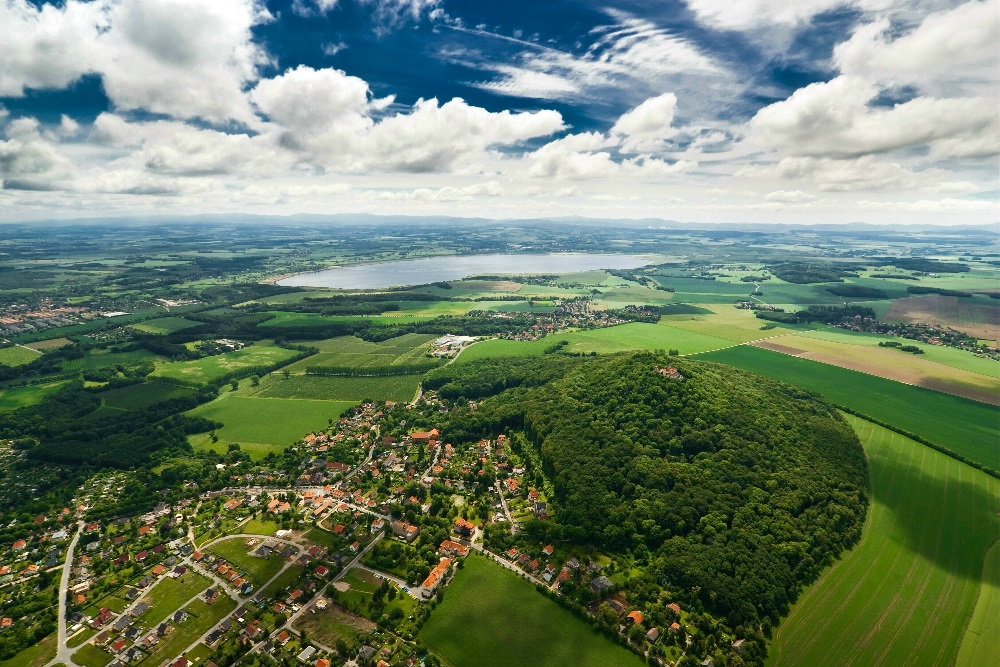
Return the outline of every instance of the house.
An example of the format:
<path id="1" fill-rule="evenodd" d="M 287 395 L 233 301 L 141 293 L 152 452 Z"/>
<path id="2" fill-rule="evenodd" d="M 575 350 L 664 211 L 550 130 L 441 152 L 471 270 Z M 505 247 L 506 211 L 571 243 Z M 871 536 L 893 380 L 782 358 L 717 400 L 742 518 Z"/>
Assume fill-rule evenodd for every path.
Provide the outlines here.
<path id="1" fill-rule="evenodd" d="M 110 641 L 111 637 L 107 631 L 103 631 L 96 636 L 94 640 L 95 645 L 100 646 L 104 646 Z"/>
<path id="2" fill-rule="evenodd" d="M 453 529 L 456 534 L 466 538 L 470 537 L 475 533 L 476 525 L 460 517 L 454 523 Z"/>
<path id="3" fill-rule="evenodd" d="M 115 631 L 120 632 L 124 631 L 132 622 L 132 617 L 127 614 L 123 614 L 113 623 L 112 627 Z"/>
<path id="4" fill-rule="evenodd" d="M 350 545 L 350 549 L 352 553 L 356 553 L 359 549 L 360 548 L 360 544 L 357 540 Z"/>
<path id="5" fill-rule="evenodd" d="M 219 596 L 219 590 L 213 587 L 206 590 L 204 594 L 205 601 L 209 604 L 213 604 L 217 600 Z"/>
<path id="6" fill-rule="evenodd" d="M 552 563 L 548 563 L 545 568 L 543 576 L 544 580 L 548 583 L 556 573 L 556 566 Z"/>
<path id="7" fill-rule="evenodd" d="M 594 594 L 601 595 L 607 590 L 613 588 L 614 585 L 608 577 L 602 575 L 593 579 L 590 583 L 590 589 Z"/>
<path id="8" fill-rule="evenodd" d="M 641 625 L 644 619 L 642 613 L 636 610 L 634 610 L 627 615 L 627 619 L 631 620 L 635 625 Z"/>
<path id="9" fill-rule="evenodd" d="M 422 584 L 423 589 L 422 594 L 425 598 L 431 597 L 436 591 L 443 581 L 447 573 L 451 566 L 452 562 L 449 558 L 442 558 L 438 565 L 433 568 Z"/>
<path id="10" fill-rule="evenodd" d="M 276 643 L 282 647 L 286 645 L 290 638 L 289 632 L 282 630 L 275 639 Z"/>
<path id="11" fill-rule="evenodd" d="M 371 526 L 370 532 L 373 534 L 380 532 L 385 527 L 385 521 L 382 519 L 375 519 Z"/>
<path id="12" fill-rule="evenodd" d="M 738 654 L 742 653 L 743 646 L 745 642 L 745 639 L 741 638 L 736 640 L 732 643 L 732 647 Z"/>
<path id="13" fill-rule="evenodd" d="M 329 667 L 330 665 L 330 661 L 324 658 L 319 658 L 316 663 L 314 667 Z"/>
<path id="14" fill-rule="evenodd" d="M 572 557 L 566 562 L 566 566 L 571 569 L 575 570 L 579 569 L 580 563 L 576 557 Z"/>
<path id="15" fill-rule="evenodd" d="M 172 626 L 165 622 L 161 622 L 157 627 L 155 632 L 158 637 L 162 637 L 169 633 L 173 630 Z"/>
<path id="16" fill-rule="evenodd" d="M 127 663 L 133 663 L 143 659 L 144 655 L 142 651 L 137 646 L 133 646 L 127 650 L 122 655 L 122 659 Z M 109 667 L 113 667 L 113 665 Z"/>
<path id="17" fill-rule="evenodd" d="M 311 662 L 313 655 L 317 652 L 315 648 L 310 646 L 303 650 L 298 654 L 297 659 L 303 662 Z"/>
<path id="18" fill-rule="evenodd" d="M 415 540 L 419 533 L 419 528 L 401 521 L 397 521 L 392 524 L 393 530 L 393 534 L 404 539 L 407 543 L 411 543 Z"/>
<path id="19" fill-rule="evenodd" d="M 359 661 L 363 661 L 371 659 L 375 655 L 376 651 L 373 647 L 365 645 L 361 648 L 358 653 L 358 657 Z"/>
<path id="20" fill-rule="evenodd" d="M 172 619 L 174 623 L 179 624 L 184 622 L 188 619 L 188 614 L 186 610 L 178 610 L 173 614 Z"/>
<path id="21" fill-rule="evenodd" d="M 676 603 L 672 603 L 666 606 L 669 609 L 679 616 L 681 613 L 681 608 Z"/>
<path id="22" fill-rule="evenodd" d="M 151 571 L 153 576 L 159 577 L 168 570 L 161 564 L 157 564 Z"/>
<path id="23" fill-rule="evenodd" d="M 148 556 L 148 551 L 144 550 L 139 552 L 135 555 L 135 559 L 137 562 L 141 562 L 145 560 Z"/>
<path id="24" fill-rule="evenodd" d="M 124 640 L 119 639 L 112 643 L 110 647 L 110 651 L 114 654 L 118 654 L 125 647 L 126 643 Z"/>
<path id="25" fill-rule="evenodd" d="M 23 550 L 27 547 L 27 543 L 24 539 L 20 539 L 15 541 L 12 548 L 16 551 Z"/>
<path id="26" fill-rule="evenodd" d="M 554 552 L 554 548 L 553 545 L 549 544 L 543 548 L 542 553 L 547 557 L 551 556 Z"/>
<path id="27" fill-rule="evenodd" d="M 133 624 L 128 628 L 124 634 L 125 638 L 130 641 L 134 641 L 141 635 L 142 629 L 139 625 Z"/>
<path id="28" fill-rule="evenodd" d="M 677 633 L 681 631 L 681 626 L 676 621 L 669 626 L 669 630 L 673 633 Z"/>
<path id="29" fill-rule="evenodd" d="M 439 546 L 439 552 L 445 555 L 454 557 L 456 556 L 464 558 L 469 554 L 470 548 L 467 546 L 451 540 L 445 539 Z"/>
<path id="30" fill-rule="evenodd" d="M 318 576 L 323 577 L 329 572 L 329 569 L 325 566 L 321 565 L 317 567 L 315 571 Z"/>
<path id="31" fill-rule="evenodd" d="M 172 663 L 171 663 L 170 667 L 188 667 L 189 662 L 186 657 L 182 656 Z"/>
<path id="32" fill-rule="evenodd" d="M 92 620 L 92 627 L 99 628 L 112 619 L 114 615 L 108 608 L 101 608 L 97 616 Z"/>
<path id="33" fill-rule="evenodd" d="M 700 663 L 701 667 L 715 667 L 715 664 L 712 658 L 707 658 Z"/>
<path id="34" fill-rule="evenodd" d="M 646 639 L 650 644 L 654 643 L 658 640 L 660 636 L 660 632 L 658 628 L 652 627 L 647 631 L 646 635 Z"/>

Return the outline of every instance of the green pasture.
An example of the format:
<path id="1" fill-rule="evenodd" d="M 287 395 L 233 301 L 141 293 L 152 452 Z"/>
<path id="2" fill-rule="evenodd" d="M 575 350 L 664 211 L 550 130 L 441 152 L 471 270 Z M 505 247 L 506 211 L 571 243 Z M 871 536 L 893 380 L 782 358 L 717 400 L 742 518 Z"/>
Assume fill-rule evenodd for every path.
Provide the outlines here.
<path id="1" fill-rule="evenodd" d="M 952 664 L 976 604 L 986 549 L 1000 534 L 1000 518 L 995 510 L 1000 481 L 925 446 L 863 420 L 848 415 L 868 454 L 872 486 L 872 499 L 861 542 L 832 567 L 799 599 L 773 636 L 769 661 L 770 666 L 895 664 L 915 666 Z M 995 597 L 983 619 L 996 614 Z M 996 645 L 995 631 L 986 643 Z"/>
<path id="2" fill-rule="evenodd" d="M 12 367 L 26 364 L 41 357 L 43 353 L 15 345 L 10 347 L 0 348 L 0 365 L 10 366 Z"/>
<path id="3" fill-rule="evenodd" d="M 696 356 L 696 359 L 723 363 L 821 393 L 832 402 L 853 409 L 920 436 L 981 464 L 996 469 L 1000 463 L 1000 409 L 987 404 L 846 369 L 751 346 L 743 345 Z"/>
<path id="4" fill-rule="evenodd" d="M 444 600 L 438 605 L 420 631 L 419 638 L 436 653 L 455 665 L 478 665 L 482 667 L 558 667 L 639 666 L 645 664 L 643 660 L 594 632 L 588 624 L 536 591 L 526 580 L 481 557 L 469 557 L 447 589 Z"/>
<path id="5" fill-rule="evenodd" d="M 364 320 L 369 320 L 377 324 L 407 324 L 426 321 L 432 318 L 428 316 L 392 315 L 393 311 L 381 316 L 326 316 L 315 314 L 280 311 L 272 311 L 274 318 L 261 323 L 260 327 L 300 327 L 319 326 Z"/>
<path id="6" fill-rule="evenodd" d="M 29 405 L 37 404 L 46 396 L 58 390 L 67 381 L 61 381 L 52 383 L 5 388 L 0 390 L 0 410 L 10 410 Z"/>
<path id="7" fill-rule="evenodd" d="M 229 443 L 238 443 L 255 458 L 261 458 L 271 451 L 281 451 L 311 431 L 326 427 L 329 419 L 337 419 L 342 412 L 357 403 L 346 401 L 335 401 L 246 397 L 228 393 L 213 401 L 199 406 L 186 414 L 224 423 L 223 427 L 217 430 L 218 442 L 212 444 L 206 433 L 191 437 L 192 444 L 199 449 L 212 449 L 224 453 Z"/>
<path id="8" fill-rule="evenodd" d="M 187 328 L 201 325 L 202 323 L 179 317 L 164 317 L 145 321 L 137 324 L 131 325 L 131 328 L 147 333 L 154 334 L 167 334 Z"/>
<path id="9" fill-rule="evenodd" d="M 278 372 L 262 378 L 258 387 L 244 386 L 240 388 L 240 394 L 265 398 L 309 399 L 351 401 L 359 402 L 366 398 L 399 402 L 407 402 L 413 399 L 422 376 L 418 375 L 408 375 L 385 377 L 342 377 L 303 375 L 294 375 L 286 378 Z"/>
<path id="10" fill-rule="evenodd" d="M 708 334 L 681 329 L 662 323 L 654 324 L 635 322 L 616 326 L 551 335 L 535 341 L 490 340 L 474 344 L 460 354 L 455 363 L 466 363 L 479 359 L 506 356 L 530 356 L 543 354 L 546 349 L 565 339 L 569 344 L 562 349 L 567 352 L 595 353 L 604 354 L 639 349 L 653 350 L 658 349 L 676 349 L 682 354 L 689 354 L 722 348 L 733 345 L 733 341 Z"/>
<path id="11" fill-rule="evenodd" d="M 198 384 L 209 382 L 226 374 L 243 368 L 259 366 L 269 366 L 296 356 L 300 352 L 271 345 L 258 343 L 252 346 L 224 354 L 207 357 L 193 361 L 169 362 L 158 365 L 153 375 Z"/>
<path id="12" fill-rule="evenodd" d="M 54 659 L 57 653 L 57 637 L 55 631 L 34 645 L 18 653 L 14 656 L 6 660 L 0 661 L 0 667 L 43 667 Z"/>
<path id="13" fill-rule="evenodd" d="M 289 366 L 290 373 L 303 373 L 310 366 L 331 366 L 365 368 L 371 368 L 405 364 L 422 363 L 430 361 L 425 355 L 430 349 L 427 344 L 439 336 L 428 334 L 408 334 L 377 343 L 368 342 L 353 336 L 346 336 L 305 343 L 319 349 L 319 353 Z"/>
<path id="14" fill-rule="evenodd" d="M 111 654 L 92 644 L 87 644 L 79 649 L 71 656 L 74 663 L 83 667 L 103 667 L 111 662 L 113 658 Z"/>
<path id="15" fill-rule="evenodd" d="M 108 390 L 98 394 L 104 401 L 106 406 L 127 410 L 140 410 L 156 403 L 174 398 L 191 395 L 193 392 L 192 388 L 156 382 L 148 382 L 143 384 L 133 385 Z"/>
<path id="16" fill-rule="evenodd" d="M 296 581 L 297 581 L 304 571 L 303 567 L 292 565 L 285 570 L 264 589 L 264 592 L 267 597 L 274 597 L 279 592 L 285 589 Z"/>

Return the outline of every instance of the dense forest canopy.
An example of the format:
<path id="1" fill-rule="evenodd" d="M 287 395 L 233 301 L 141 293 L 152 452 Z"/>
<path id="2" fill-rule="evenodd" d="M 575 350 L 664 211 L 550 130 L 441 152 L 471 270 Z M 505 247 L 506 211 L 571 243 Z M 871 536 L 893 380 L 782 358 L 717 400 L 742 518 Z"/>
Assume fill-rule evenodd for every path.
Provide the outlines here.
<path id="1" fill-rule="evenodd" d="M 553 482 L 552 521 L 530 523 L 527 529 L 548 533 L 551 538 L 591 543 L 618 553 L 630 551 L 654 579 L 691 592 L 709 609 L 727 618 L 733 627 L 783 615 L 799 590 L 860 536 L 867 500 L 867 465 L 859 440 L 837 411 L 817 394 L 719 365 L 682 360 L 661 354 L 637 353 L 585 359 L 505 359 L 445 367 L 431 374 L 427 386 L 438 387 L 442 396 L 482 399 L 475 408 L 454 409 L 442 431 L 445 440 L 460 441 L 493 435 L 503 430 L 522 431 L 540 452 L 546 476 Z"/>

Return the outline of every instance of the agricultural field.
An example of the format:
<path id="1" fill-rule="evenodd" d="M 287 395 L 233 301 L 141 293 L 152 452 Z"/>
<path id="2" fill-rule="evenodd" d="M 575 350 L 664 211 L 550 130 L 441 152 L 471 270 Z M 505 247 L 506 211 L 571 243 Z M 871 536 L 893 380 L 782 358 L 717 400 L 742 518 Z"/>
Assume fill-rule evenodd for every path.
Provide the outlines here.
<path id="1" fill-rule="evenodd" d="M 300 352 L 282 348 L 262 342 L 249 347 L 219 355 L 207 357 L 193 361 L 169 362 L 158 365 L 153 375 L 157 377 L 164 377 L 195 384 L 203 384 L 240 369 L 259 366 L 269 366 L 296 356 Z"/>
<path id="2" fill-rule="evenodd" d="M 751 344 L 765 349 L 840 367 L 995 405 L 1000 405 L 1000 378 L 968 371 L 927 359 L 925 355 L 916 355 L 891 348 L 879 347 L 876 341 L 873 345 L 858 345 L 802 335 L 785 335 L 757 341 Z M 970 353 L 953 348 L 948 348 L 960 354 L 964 354 L 992 370 L 1000 370 L 1000 364 L 994 361 L 977 358 Z"/>
<path id="3" fill-rule="evenodd" d="M 330 376 L 296 375 L 286 378 L 277 372 L 262 378 L 259 387 L 241 386 L 240 391 L 241 395 L 269 398 L 334 400 L 359 402 L 366 398 L 399 402 L 407 402 L 413 399 L 421 380 L 422 375 L 407 375 L 384 377 L 336 377 Z"/>
<path id="4" fill-rule="evenodd" d="M 323 610 L 317 610 L 315 614 L 307 614 L 300 616 L 294 625 L 295 629 L 306 632 L 307 636 L 327 646 L 335 646 L 337 641 L 341 639 L 350 644 L 360 634 L 366 634 L 377 628 L 376 624 L 361 616 L 353 613 L 336 604 L 332 604 Z"/>
<path id="5" fill-rule="evenodd" d="M 317 326 L 362 320 L 371 320 L 375 322 L 400 323 L 412 323 L 426 321 L 432 317 L 426 316 L 396 315 L 388 314 L 380 316 L 325 316 L 316 314 L 281 311 L 273 311 L 274 318 L 261 323 L 259 327 L 300 327 Z"/>
<path id="6" fill-rule="evenodd" d="M 253 580 L 257 587 L 261 587 L 279 572 L 286 563 L 278 554 L 265 559 L 255 557 L 248 554 L 248 548 L 245 544 L 247 538 L 233 538 L 215 544 L 207 548 L 208 551 L 226 559 L 231 564 L 235 566 Z"/>
<path id="7" fill-rule="evenodd" d="M 972 667 L 988 664 L 990 660 L 1000 655 L 1000 632 L 996 632 L 1000 624 L 1000 541 L 996 541 L 986 553 L 978 598 L 973 614 L 965 631 L 956 663 L 960 667 Z"/>
<path id="8" fill-rule="evenodd" d="M 1000 308 L 995 301 L 989 304 L 981 301 L 981 297 L 974 299 L 932 294 L 895 300 L 883 320 L 890 322 L 913 323 L 932 323 L 950 327 L 981 339 L 996 342 L 1000 339 Z"/>
<path id="9" fill-rule="evenodd" d="M 29 363 L 40 357 L 42 353 L 38 351 L 24 347 L 15 345 L 8 347 L 0 348 L 0 365 L 11 366 L 17 366 Z"/>
<path id="10" fill-rule="evenodd" d="M 858 418 L 847 416 L 866 449 L 871 467 L 872 501 L 861 542 L 805 592 L 779 627 L 771 644 L 769 664 L 773 667 L 805 665 L 885 664 L 950 665 L 959 649 L 967 623 L 976 604 L 986 549 L 1000 534 L 1000 518 L 995 511 L 1000 481 L 923 445 Z"/>
<path id="11" fill-rule="evenodd" d="M 733 341 L 703 333 L 690 331 L 662 323 L 654 324 L 633 322 L 617 326 L 552 335 L 536 341 L 490 340 L 474 344 L 460 354 L 455 363 L 466 363 L 479 359 L 506 356 L 530 356 L 543 354 L 546 349 L 563 340 L 569 341 L 563 350 L 572 353 L 585 353 L 594 352 L 602 354 L 641 349 L 677 349 L 682 354 L 691 354 L 733 346 Z"/>
<path id="12" fill-rule="evenodd" d="M 99 349 L 93 349 L 86 352 L 83 358 L 64 361 L 63 368 L 68 371 L 96 369 L 121 364 L 135 364 L 148 361 L 155 361 L 157 356 L 145 349 L 126 352 L 111 352 Z"/>
<path id="13" fill-rule="evenodd" d="M 429 343 L 439 336 L 427 334 L 408 334 L 377 343 L 368 342 L 353 336 L 346 336 L 304 343 L 321 351 L 317 354 L 290 365 L 288 368 L 291 373 L 304 373 L 307 368 L 313 366 L 331 366 L 361 368 L 372 368 L 430 362 L 426 355 L 430 350 Z"/>
<path id="14" fill-rule="evenodd" d="M 37 404 L 46 396 L 58 390 L 67 381 L 61 381 L 50 383 L 12 387 L 0 389 L 0 410 L 10 410 L 29 405 Z"/>
<path id="15" fill-rule="evenodd" d="M 912 386 L 862 373 L 747 345 L 695 356 L 699 360 L 722 363 L 799 386 L 822 394 L 833 403 L 845 406 L 912 433 L 916 433 L 932 442 L 988 467 L 994 468 L 997 464 L 1000 435 L 1000 410 L 990 405 L 935 391 Z"/>
<path id="16" fill-rule="evenodd" d="M 26 344 L 25 347 L 41 351 L 58 348 L 73 344 L 73 341 L 67 338 L 55 338 Z"/>
<path id="17" fill-rule="evenodd" d="M 768 330 L 761 329 L 769 323 L 756 318 L 752 311 L 721 304 L 707 304 L 682 308 L 667 308 L 659 323 L 669 326 L 726 339 L 736 343 L 743 343 L 792 331 L 793 328 L 782 325 Z"/>
<path id="18" fill-rule="evenodd" d="M 346 409 L 356 402 L 318 400 L 257 398 L 236 395 L 228 393 L 213 401 L 202 405 L 186 413 L 223 423 L 223 427 L 217 430 L 218 442 L 212 444 L 207 434 L 191 435 L 191 442 L 198 449 L 212 449 L 225 453 L 228 443 L 237 443 L 255 458 L 261 458 L 271 451 L 279 451 L 298 440 L 311 430 L 325 427 L 330 419 L 336 419 Z"/>
<path id="19" fill-rule="evenodd" d="M 542 667 L 592 667 L 643 665 L 643 660 L 594 632 L 588 624 L 537 592 L 529 582 L 483 558 L 472 555 L 447 589 L 446 597 L 436 608 L 419 633 L 419 638 L 435 652 L 453 664 L 505 667 L 533 666 Z"/>
<path id="20" fill-rule="evenodd" d="M 202 323 L 179 317 L 165 317 L 154 319 L 131 325 L 132 328 L 145 333 L 154 334 L 167 334 L 187 328 L 201 325 Z"/>
<path id="21" fill-rule="evenodd" d="M 127 410 L 140 410 L 159 402 L 192 394 L 193 390 L 187 387 L 158 382 L 148 382 L 142 384 L 134 385 L 107 390 L 98 394 L 103 399 L 106 406 Z"/>

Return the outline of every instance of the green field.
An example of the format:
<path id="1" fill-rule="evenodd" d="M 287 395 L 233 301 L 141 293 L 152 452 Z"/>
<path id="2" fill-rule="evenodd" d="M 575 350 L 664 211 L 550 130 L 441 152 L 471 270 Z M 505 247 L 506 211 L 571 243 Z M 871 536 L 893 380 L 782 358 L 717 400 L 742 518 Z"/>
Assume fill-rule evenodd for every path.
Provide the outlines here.
<path id="1" fill-rule="evenodd" d="M 0 410 L 10 410 L 29 405 L 33 405 L 40 402 L 44 397 L 58 390 L 58 388 L 65 384 L 65 381 L 46 384 L 30 385 L 0 389 Z"/>
<path id="2" fill-rule="evenodd" d="M 239 529 L 241 533 L 246 534 L 273 536 L 280 528 L 280 524 L 274 521 L 253 518 L 243 524 Z"/>
<path id="3" fill-rule="evenodd" d="M 974 612 L 967 627 L 960 647 L 956 664 L 960 667 L 972 667 L 989 664 L 990 660 L 1000 656 L 1000 600 L 1000 540 L 987 551 L 984 565 L 979 594 Z"/>
<path id="4" fill-rule="evenodd" d="M 430 320 L 430 316 L 393 315 L 375 316 L 326 316 L 314 314 L 276 311 L 269 313 L 276 316 L 260 324 L 261 327 L 300 327 L 317 326 L 363 320 L 369 320 L 382 324 L 406 324 Z"/>
<path id="5" fill-rule="evenodd" d="M 696 356 L 696 359 L 727 364 L 819 392 L 832 402 L 858 411 L 927 439 L 981 464 L 995 469 L 1000 467 L 1000 410 L 990 405 L 927 389 L 912 386 L 866 374 L 747 345 L 727 349 Z"/>
<path id="6" fill-rule="evenodd" d="M 520 666 L 547 667 L 563 666 L 572 667 L 640 666 L 645 663 L 640 658 L 593 632 L 589 625 L 536 591 L 530 583 L 485 558 L 469 557 L 447 589 L 444 601 L 438 605 L 419 633 L 419 638 L 436 653 L 455 665 L 477 665 L 483 667 L 516 667 Z"/>
<path id="7" fill-rule="evenodd" d="M 474 344 L 460 354 L 456 363 L 466 363 L 479 359 L 506 356 L 531 356 L 543 354 L 546 349 L 565 339 L 569 344 L 563 349 L 567 352 L 596 352 L 601 354 L 640 349 L 652 350 L 659 349 L 677 349 L 682 354 L 689 354 L 722 348 L 733 345 L 733 341 L 703 333 L 685 330 L 665 324 L 630 323 L 611 327 L 551 335 L 537 341 L 490 340 Z"/>
<path id="8" fill-rule="evenodd" d="M 156 382 L 149 382 L 141 384 L 111 389 L 97 394 L 103 398 L 106 406 L 127 410 L 140 410 L 159 402 L 174 398 L 191 395 L 194 391 L 187 387 L 179 386 Z"/>
<path id="9" fill-rule="evenodd" d="M 72 660 L 78 665 L 85 667 L 103 667 L 109 663 L 113 659 L 111 655 L 102 649 L 97 647 L 92 644 L 87 644 L 72 654 Z"/>
<path id="10" fill-rule="evenodd" d="M 158 665 L 167 658 L 173 659 L 237 607 L 236 602 L 223 593 L 214 604 L 208 605 L 202 600 L 196 600 L 186 608 L 190 615 L 187 621 L 175 627 L 174 631 L 168 635 L 166 640 L 159 643 L 154 654 L 141 664 Z"/>
<path id="11" fill-rule="evenodd" d="M 377 343 L 368 342 L 353 336 L 346 336 L 304 343 L 320 350 L 319 354 L 311 356 L 288 367 L 292 373 L 303 373 L 310 366 L 335 366 L 361 368 L 371 368 L 405 364 L 424 363 L 432 361 L 425 356 L 430 349 L 426 344 L 439 336 L 427 334 L 408 334 Z"/>
<path id="12" fill-rule="evenodd" d="M 147 350 L 139 350 L 127 352 L 109 352 L 105 350 L 95 349 L 86 352 L 83 358 L 70 360 L 63 362 L 63 368 L 70 371 L 94 369 L 122 364 L 134 364 L 146 361 L 152 361 L 156 359 L 155 355 Z"/>
<path id="13" fill-rule="evenodd" d="M 213 401 L 202 405 L 186 413 L 223 423 L 224 427 L 217 431 L 218 442 L 213 445 L 205 435 L 192 436 L 192 443 L 199 448 L 212 448 L 225 453 L 228 443 L 237 443 L 256 458 L 264 457 L 268 451 L 279 451 L 305 436 L 308 432 L 326 426 L 329 419 L 336 419 L 347 408 L 353 406 L 355 402 L 244 397 L 228 393 Z"/>
<path id="14" fill-rule="evenodd" d="M 167 334 L 187 328 L 201 325 L 202 323 L 179 317 L 165 317 L 150 320 L 137 324 L 131 325 L 131 328 L 147 333 L 154 334 Z"/>
<path id="15" fill-rule="evenodd" d="M 270 345 L 258 343 L 253 346 L 227 353 L 208 357 L 194 361 L 170 362 L 159 365 L 153 375 L 199 384 L 205 383 L 239 369 L 258 366 L 269 366 L 296 356 L 300 352 Z"/>
<path id="16" fill-rule="evenodd" d="M 241 387 L 240 394 L 265 398 L 316 399 L 360 402 L 366 398 L 399 402 L 407 402 L 412 400 L 423 376 L 417 375 L 408 375 L 385 377 L 343 377 L 296 375 L 286 378 L 278 374 L 272 374 L 262 378 L 259 387 Z"/>
<path id="17" fill-rule="evenodd" d="M 166 578 L 159 581 L 148 596 L 151 607 L 141 618 L 142 622 L 148 626 L 154 626 L 182 607 L 189 600 L 208 588 L 212 584 L 208 578 L 189 570 L 182 578 L 174 579 L 168 575 L 161 575 Z"/>
<path id="18" fill-rule="evenodd" d="M 11 366 L 11 367 L 26 364 L 42 356 L 41 352 L 36 351 L 15 345 L 10 347 L 0 348 L 0 365 Z"/>
<path id="19" fill-rule="evenodd" d="M 42 667 L 54 659 L 57 653 L 56 648 L 56 635 L 54 631 L 53 633 L 34 645 L 20 652 L 13 657 L 0 662 L 0 667 Z"/>
<path id="20" fill-rule="evenodd" d="M 951 665 L 976 602 L 986 547 L 1000 535 L 1000 519 L 996 512 L 996 499 L 1000 493 L 1000 481 L 940 453 L 873 424 L 848 416 L 864 445 L 869 458 L 873 498 L 861 542 L 806 591 L 777 630 L 771 647 L 769 664 L 774 665 Z"/>
<path id="21" fill-rule="evenodd" d="M 266 559 L 254 557 L 248 554 L 248 549 L 245 545 L 246 538 L 234 538 L 217 543 L 206 550 L 225 559 L 246 575 L 244 578 L 250 578 L 258 588 L 264 585 L 281 570 L 285 563 L 279 555 L 273 555 Z"/>

